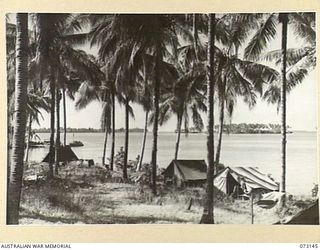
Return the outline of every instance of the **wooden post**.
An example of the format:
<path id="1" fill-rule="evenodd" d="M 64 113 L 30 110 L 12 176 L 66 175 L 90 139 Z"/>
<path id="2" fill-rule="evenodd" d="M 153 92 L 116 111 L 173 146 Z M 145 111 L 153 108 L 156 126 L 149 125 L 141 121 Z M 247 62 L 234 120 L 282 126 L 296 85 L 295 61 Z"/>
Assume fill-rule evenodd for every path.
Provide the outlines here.
<path id="1" fill-rule="evenodd" d="M 253 202 L 253 196 L 254 198 L 253 193 L 252 191 L 250 194 L 250 200 L 251 214 L 251 224 L 254 224 L 254 217 Z"/>

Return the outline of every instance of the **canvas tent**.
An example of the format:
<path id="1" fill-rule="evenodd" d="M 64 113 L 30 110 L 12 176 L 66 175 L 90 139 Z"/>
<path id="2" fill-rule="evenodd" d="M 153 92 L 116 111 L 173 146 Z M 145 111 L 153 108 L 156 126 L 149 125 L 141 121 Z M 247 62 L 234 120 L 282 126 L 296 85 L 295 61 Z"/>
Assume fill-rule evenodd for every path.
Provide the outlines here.
<path id="1" fill-rule="evenodd" d="M 297 214 L 287 222 L 283 224 L 289 224 L 289 225 L 293 224 L 308 225 L 319 225 L 319 200 L 316 201 L 316 202 L 306 209 L 302 211 Z"/>
<path id="2" fill-rule="evenodd" d="M 225 170 L 217 174 L 214 178 L 214 186 L 225 194 L 229 195 L 233 194 L 237 191 L 237 195 L 242 194 L 246 191 L 249 192 L 252 190 L 259 190 L 268 192 L 272 191 L 276 191 L 279 189 L 279 185 L 267 175 L 260 172 L 257 168 L 249 167 L 227 167 Z"/>
<path id="3" fill-rule="evenodd" d="M 185 184 L 187 185 L 200 184 L 205 182 L 206 180 L 207 175 L 206 174 L 207 166 L 204 160 L 172 160 L 171 162 L 162 174 L 164 175 L 165 180 L 171 179 L 177 186 L 181 186 Z"/>
<path id="4" fill-rule="evenodd" d="M 58 161 L 61 162 L 66 162 L 76 160 L 78 160 L 78 158 L 72 150 L 70 146 L 61 146 L 59 147 L 58 156 Z M 50 152 L 44 157 L 43 162 L 49 162 Z"/>

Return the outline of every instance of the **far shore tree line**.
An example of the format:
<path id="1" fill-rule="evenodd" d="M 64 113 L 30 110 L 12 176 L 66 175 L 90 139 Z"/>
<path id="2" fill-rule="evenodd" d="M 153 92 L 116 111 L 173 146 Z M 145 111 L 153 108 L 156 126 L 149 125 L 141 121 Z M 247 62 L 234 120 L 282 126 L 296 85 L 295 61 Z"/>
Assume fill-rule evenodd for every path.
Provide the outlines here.
<path id="1" fill-rule="evenodd" d="M 237 124 L 231 123 L 233 124 L 223 124 L 223 132 L 228 134 L 237 133 L 281 133 L 281 124 L 275 124 L 245 123 L 241 123 Z M 65 129 L 67 133 L 101 133 L 105 131 L 100 128 L 71 128 L 69 127 Z M 190 127 L 187 131 L 183 129 L 180 130 L 181 133 L 202 133 L 202 132 L 206 133 L 208 131 L 199 130 L 194 127 Z M 32 129 L 33 133 L 50 133 L 50 128 L 38 128 L 36 129 Z M 128 132 L 138 133 L 142 133 L 146 131 L 142 128 L 137 128 L 130 128 Z M 122 127 L 114 130 L 115 132 L 124 133 L 126 129 Z M 214 125 L 215 132 L 219 132 L 220 125 Z M 173 132 L 177 133 L 178 131 L 177 129 L 174 131 L 161 131 L 164 132 Z M 64 133 L 64 128 L 60 126 L 60 131 Z M 287 125 L 287 129 L 290 129 L 291 127 Z"/>
<path id="2" fill-rule="evenodd" d="M 130 118 L 134 118 L 133 103 L 141 105 L 145 113 L 144 135 L 141 142 L 140 167 L 143 161 L 147 129 L 150 125 L 152 132 L 152 150 L 151 154 L 152 182 L 152 193 L 157 196 L 157 159 L 159 126 L 163 125 L 173 116 L 177 122 L 176 146 L 173 155 L 175 160 L 179 158 L 181 130 L 188 131 L 191 123 L 196 130 L 207 129 L 207 181 L 203 215 L 200 223 L 214 223 L 213 177 L 215 172 L 215 165 L 219 164 L 226 118 L 231 118 L 238 99 L 242 99 L 250 108 L 254 108 L 258 98 L 273 104 L 281 114 L 282 156 L 279 166 L 282 170 L 280 191 L 286 193 L 286 95 L 308 75 L 315 67 L 315 13 L 306 12 L 300 13 L 194 14 L 99 14 L 17 13 L 15 24 L 10 23 L 8 16 L 6 26 L 8 114 L 8 141 L 12 143 L 7 200 L 7 224 L 18 224 L 20 199 L 23 174 L 25 144 L 29 142 L 33 122 L 39 123 L 42 112 L 50 112 L 50 154 L 48 179 L 54 178 L 59 165 L 58 158 L 59 148 L 67 145 L 67 119 L 66 100 L 67 96 L 73 100 L 77 109 L 84 109 L 91 101 L 98 101 L 102 104 L 101 127 L 105 134 L 104 146 L 102 152 L 104 165 L 107 151 L 107 140 L 111 139 L 109 168 L 113 169 L 115 151 L 115 116 L 125 116 L 124 130 L 125 134 L 123 165 L 123 178 L 127 179 L 127 173 Z M 303 46 L 297 48 L 287 48 L 288 26 Z M 282 38 L 278 50 L 268 51 L 269 43 L 278 35 Z M 79 47 L 87 45 L 98 47 L 98 56 L 94 57 Z M 216 149 L 214 147 L 214 123 L 219 124 Z M 63 116 L 63 139 L 60 135 L 60 116 Z M 120 113 L 116 111 L 116 102 L 124 108 L 124 112 Z M 214 113 L 215 108 L 220 111 L 216 119 Z M 207 115 L 207 124 L 202 119 L 203 115 Z M 63 114 L 60 114 L 60 104 L 63 108 Z"/>
<path id="3" fill-rule="evenodd" d="M 67 133 L 100 133 L 104 132 L 104 129 L 100 128 L 71 128 L 69 127 L 65 129 Z M 50 133 L 50 128 L 36 128 L 38 129 L 33 129 L 33 132 L 38 133 Z M 136 132 L 143 133 L 144 131 L 144 129 L 140 128 L 131 128 L 130 127 L 129 132 Z M 122 128 L 115 129 L 116 134 L 118 132 L 122 133 L 125 132 L 125 128 L 121 127 Z M 64 128 L 62 127 L 60 127 L 60 131 L 63 132 L 64 132 Z M 147 131 L 148 133 L 148 130 Z"/>

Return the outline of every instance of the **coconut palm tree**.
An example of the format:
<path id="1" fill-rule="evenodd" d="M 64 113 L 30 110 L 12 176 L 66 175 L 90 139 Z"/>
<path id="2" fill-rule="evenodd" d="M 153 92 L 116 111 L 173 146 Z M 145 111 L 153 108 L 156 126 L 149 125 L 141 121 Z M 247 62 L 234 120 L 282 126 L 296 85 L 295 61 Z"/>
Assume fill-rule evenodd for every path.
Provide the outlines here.
<path id="1" fill-rule="evenodd" d="M 66 142 L 67 129 L 66 114 L 66 101 L 65 88 L 65 84 L 62 84 L 62 93 L 63 107 L 64 129 L 64 133 L 63 146 L 66 146 L 67 143 Z"/>
<path id="2" fill-rule="evenodd" d="M 75 83 L 78 87 L 85 80 L 89 81 L 93 84 L 100 84 L 101 78 L 103 74 L 100 69 L 92 59 L 92 57 L 88 55 L 83 51 L 72 47 L 71 43 L 74 39 L 74 32 L 80 30 L 81 28 L 78 23 L 74 21 L 74 14 L 52 14 L 42 13 L 40 14 L 35 14 L 37 22 L 38 31 L 38 64 L 40 68 L 40 84 L 42 87 L 42 80 L 45 78 L 49 79 L 51 98 L 51 123 L 50 147 L 49 151 L 50 156 L 49 167 L 50 165 L 49 177 L 53 177 L 53 167 L 54 159 L 58 159 L 58 156 L 55 157 L 54 148 L 54 121 L 55 105 L 59 106 L 60 100 L 60 93 L 58 98 L 56 101 L 57 88 L 70 87 L 69 92 L 74 91 Z M 56 140 L 60 145 L 60 131 L 58 131 Z M 76 73 L 78 79 L 75 80 L 73 76 Z M 57 127 L 59 122 L 59 117 L 57 117 Z M 58 152 L 58 146 L 56 146 L 56 152 Z M 66 128 L 64 130 L 66 133 Z"/>
<path id="3" fill-rule="evenodd" d="M 290 13 L 289 17 L 291 17 L 289 24 L 292 26 L 296 33 L 298 38 L 302 39 L 304 43 L 304 47 L 294 48 L 288 48 L 286 52 L 287 69 L 286 72 L 287 77 L 286 88 L 288 93 L 298 84 L 302 82 L 305 78 L 315 67 L 315 53 L 316 49 L 315 47 L 316 43 L 315 38 L 315 17 L 314 13 Z M 281 98 L 281 89 L 280 76 L 278 81 L 271 85 L 269 87 L 265 92 L 264 97 L 267 101 L 274 104 L 278 104 L 278 109 L 280 108 Z M 277 67 L 281 64 L 282 50 L 280 49 L 268 52 L 264 55 L 262 59 L 269 61 L 273 61 Z"/>
<path id="4" fill-rule="evenodd" d="M 238 97 L 241 97 L 246 104 L 248 104 L 249 108 L 253 108 L 256 102 L 257 93 L 258 94 L 262 95 L 264 88 L 276 81 L 279 75 L 277 71 L 267 66 L 253 62 L 239 59 L 236 55 L 232 55 L 230 52 L 226 53 L 217 48 L 216 51 L 217 59 L 216 82 L 217 94 L 219 105 L 219 131 L 215 162 L 219 165 L 222 140 L 222 136 L 224 124 L 225 107 L 229 117 L 232 116 Z"/>
<path id="5" fill-rule="evenodd" d="M 281 23 L 282 27 L 281 38 L 281 51 L 275 51 L 266 56 L 266 58 L 277 58 L 277 64 L 281 63 L 281 76 L 279 79 L 278 83 L 281 82 L 281 91 L 279 91 L 279 86 L 277 83 L 270 86 L 264 97 L 272 102 L 281 99 L 281 109 L 282 113 L 281 117 L 282 121 L 282 130 L 281 163 L 282 173 L 281 178 L 280 191 L 286 192 L 286 125 L 286 92 L 303 80 L 308 73 L 310 69 L 313 70 L 315 63 L 315 48 L 313 44 L 315 44 L 314 13 L 272 13 L 265 15 L 260 27 L 256 32 L 251 40 L 245 50 L 245 57 L 249 59 L 259 60 L 260 55 L 268 45 L 268 42 L 275 37 L 278 23 Z M 287 47 L 287 30 L 288 24 L 293 26 L 295 33 L 310 42 L 311 46 L 308 48 L 288 50 Z M 296 66 L 291 68 L 289 73 L 287 69 L 287 64 Z M 288 87 L 287 81 L 292 82 Z M 273 98 L 270 94 L 274 94 Z"/>
<path id="6" fill-rule="evenodd" d="M 121 17 L 117 15 L 97 15 L 91 17 L 91 30 L 89 35 L 91 39 L 91 45 L 96 44 L 100 46 L 99 53 L 100 59 L 105 62 L 105 66 L 107 69 L 107 74 L 108 80 L 111 84 L 112 123 L 112 141 L 110 161 L 110 168 L 113 169 L 114 157 L 115 131 L 115 95 L 118 93 L 117 97 L 120 104 L 125 104 L 125 141 L 124 150 L 123 175 L 124 179 L 127 179 L 128 146 L 129 144 L 129 123 L 130 103 L 134 98 L 134 92 L 133 90 L 135 82 L 134 75 L 127 65 L 128 65 L 132 48 L 132 44 L 129 40 L 124 41 L 122 36 L 126 33 L 122 30 Z M 109 35 L 103 33 L 107 31 Z"/>
<path id="7" fill-rule="evenodd" d="M 105 96 L 103 107 L 101 123 L 102 123 L 101 126 L 104 130 L 105 132 L 104 149 L 103 150 L 102 163 L 103 167 L 105 164 L 106 152 L 107 148 L 108 134 L 110 133 L 111 127 L 110 129 L 111 123 L 111 116 L 110 101 L 106 100 L 106 98 Z"/>
<path id="8" fill-rule="evenodd" d="M 202 74 L 198 74 L 197 69 L 193 69 L 188 72 L 184 72 L 183 68 L 180 68 L 179 72 L 180 77 L 174 81 L 172 89 L 167 93 L 162 94 L 161 98 L 160 111 L 160 117 L 159 124 L 162 125 L 168 120 L 171 114 L 175 114 L 177 118 L 177 134 L 175 150 L 174 159 L 177 159 L 179 150 L 180 141 L 182 125 L 184 120 L 184 127 L 185 135 L 188 135 L 190 115 L 191 113 L 193 123 L 197 131 L 202 131 L 203 127 L 203 121 L 199 112 L 206 112 L 207 110 L 205 103 L 204 86 L 205 88 L 204 82 L 205 78 Z"/>
<path id="9" fill-rule="evenodd" d="M 7 206 L 7 224 L 18 224 L 19 220 L 19 212 L 21 189 L 22 185 L 24 152 L 25 145 L 26 115 L 27 90 L 28 82 L 28 14 L 24 13 L 18 13 L 16 16 L 16 68 L 15 101 L 15 109 L 14 122 L 13 141 L 10 165 L 10 176 L 8 185 Z"/>
<path id="10" fill-rule="evenodd" d="M 38 52 L 39 74 L 39 85 L 41 90 L 43 87 L 43 79 L 45 75 L 48 75 L 49 81 L 51 99 L 50 110 L 50 132 L 49 165 L 49 169 L 48 178 L 53 178 L 53 167 L 55 156 L 54 146 L 55 122 L 55 108 L 56 90 L 55 86 L 56 82 L 56 75 L 55 68 L 57 64 L 57 54 L 53 53 L 54 43 L 56 42 L 59 35 L 59 30 L 62 26 L 65 21 L 68 17 L 67 14 L 59 16 L 59 14 L 50 14 L 43 13 L 39 14 L 35 14 L 39 32 L 38 37 Z"/>
<path id="11" fill-rule="evenodd" d="M 279 21 L 282 25 L 281 44 L 282 56 L 281 60 L 282 64 L 281 71 L 281 83 L 282 81 L 281 87 L 281 96 L 282 118 L 282 158 L 282 171 L 280 187 L 280 192 L 286 193 L 286 145 L 287 141 L 286 136 L 287 132 L 286 131 L 287 127 L 286 122 L 286 91 L 287 87 L 286 80 L 286 69 L 287 61 L 286 63 L 287 42 L 287 38 L 288 18 L 288 14 L 286 13 L 280 13 L 279 16 Z"/>
<path id="12" fill-rule="evenodd" d="M 110 170 L 113 170 L 114 163 L 115 145 L 115 100 L 116 102 L 115 95 L 115 89 L 114 84 L 112 84 L 111 89 L 111 98 L 112 96 L 111 103 L 112 107 L 111 108 L 112 112 L 111 129 L 111 143 L 110 156 L 110 160 L 109 164 Z"/>
<path id="13" fill-rule="evenodd" d="M 35 122 L 40 125 L 39 118 L 40 117 L 44 118 L 43 117 L 41 111 L 41 109 L 49 113 L 50 109 L 49 102 L 51 101 L 42 93 L 37 92 L 32 89 L 27 93 L 28 100 L 27 103 L 27 107 L 28 127 L 28 137 L 26 150 L 25 154 L 25 162 L 28 162 L 28 157 L 29 153 L 30 143 L 32 135 L 32 123 Z"/>
<path id="14" fill-rule="evenodd" d="M 106 151 L 108 136 L 110 132 L 111 120 L 111 110 L 112 106 L 111 101 L 111 94 L 109 86 L 104 81 L 104 85 L 98 86 L 92 85 L 88 82 L 83 82 L 80 87 L 78 91 L 79 97 L 76 102 L 76 108 L 80 110 L 86 107 L 90 103 L 94 101 L 101 101 L 102 103 L 101 123 L 101 127 L 105 133 L 104 145 L 102 155 L 102 165 L 105 166 Z"/>
<path id="15" fill-rule="evenodd" d="M 138 102 L 143 108 L 145 112 L 145 116 L 144 131 L 141 147 L 139 162 L 137 164 L 136 171 L 140 171 L 142 167 L 145 149 L 146 140 L 148 129 L 149 113 L 151 112 L 152 108 L 152 97 L 150 80 L 148 80 L 148 76 L 147 67 L 146 63 L 144 63 L 144 69 L 141 75 L 141 82 L 139 90 L 139 93 L 137 97 L 138 98 Z"/>
<path id="16" fill-rule="evenodd" d="M 142 167 L 143 157 L 146 139 L 147 129 L 148 124 L 154 124 L 154 112 L 151 113 L 153 107 L 152 92 L 152 82 L 153 68 L 152 61 L 154 60 L 152 56 L 146 56 L 143 63 L 144 67 L 143 68 L 143 73 L 139 82 L 138 89 L 138 103 L 142 105 L 146 113 L 144 133 L 140 159 L 137 167 L 137 171 Z M 162 61 L 160 65 L 160 71 L 164 73 L 161 74 L 161 79 L 162 83 L 160 96 L 166 96 L 172 92 L 172 87 L 173 83 L 177 80 L 178 76 L 178 72 L 174 64 Z M 161 125 L 167 121 L 168 115 L 165 110 L 162 115 L 160 113 L 158 123 Z M 165 108 L 159 108 L 163 110 Z"/>
<path id="17" fill-rule="evenodd" d="M 99 52 L 102 58 L 106 58 L 110 57 L 110 54 L 116 54 L 115 51 L 125 51 L 126 48 L 130 48 L 129 50 L 129 71 L 132 79 L 136 78 L 138 70 L 142 67 L 142 58 L 147 54 L 151 55 L 154 59 L 152 63 L 153 67 L 153 72 L 154 84 L 153 91 L 155 111 L 155 120 L 158 121 L 159 111 L 158 113 L 159 104 L 160 78 L 159 66 L 163 60 L 165 55 L 169 54 L 166 44 L 176 45 L 177 41 L 176 37 L 173 37 L 174 33 L 173 24 L 172 20 L 169 15 L 115 15 L 111 16 L 105 16 L 94 26 L 93 31 L 95 34 L 92 39 L 101 45 Z M 155 121 L 153 131 L 153 148 L 152 152 L 153 184 L 153 193 L 156 193 L 156 167 L 157 149 L 158 123 Z M 118 60 L 119 66 L 115 67 L 119 69 L 121 64 L 123 71 L 127 70 L 123 64 L 124 61 L 122 56 L 122 60 Z M 128 82 L 132 83 L 133 81 Z"/>
<path id="18" fill-rule="evenodd" d="M 137 77 L 138 73 L 134 69 L 127 66 L 129 63 L 130 58 L 130 54 L 132 50 L 132 43 L 127 43 L 129 44 L 124 45 L 117 49 L 115 53 L 112 57 L 110 61 L 109 67 L 109 71 L 111 75 L 115 75 L 115 79 L 112 81 L 116 89 L 116 93 L 118 93 L 117 98 L 120 105 L 124 105 L 125 111 L 125 132 L 124 153 L 123 164 L 122 168 L 123 172 L 123 178 L 126 179 L 128 178 L 127 173 L 128 162 L 129 146 L 129 120 L 130 116 L 134 118 L 133 110 L 130 104 L 137 100 Z M 111 72 L 116 72 L 115 74 Z"/>
<path id="19" fill-rule="evenodd" d="M 214 52 L 215 42 L 215 14 L 209 14 L 208 25 L 208 46 L 207 55 L 208 61 L 207 84 L 207 96 L 208 107 L 207 105 L 208 113 L 208 123 L 207 130 L 208 128 L 207 147 L 207 162 L 208 160 L 207 174 L 206 193 L 204 201 L 204 208 L 200 223 L 205 224 L 214 224 L 214 214 L 213 207 L 214 209 L 213 191 L 213 187 L 214 163 L 214 117 L 214 81 L 214 60 L 215 56 Z"/>
<path id="20" fill-rule="evenodd" d="M 153 78 L 154 76 L 153 85 L 153 108 L 154 112 L 153 137 L 151 163 L 152 169 L 152 189 L 153 195 L 157 193 L 156 187 L 157 167 L 157 156 L 158 134 L 159 106 L 159 101 L 161 86 L 161 65 L 167 52 L 167 48 L 166 44 L 169 45 L 173 52 L 175 51 L 178 44 L 178 42 L 174 35 L 175 35 L 175 27 L 171 15 L 145 15 L 136 17 L 136 28 L 135 32 L 137 38 L 142 38 L 141 44 L 137 44 L 136 48 L 137 52 L 141 51 L 148 52 L 153 56 Z"/>

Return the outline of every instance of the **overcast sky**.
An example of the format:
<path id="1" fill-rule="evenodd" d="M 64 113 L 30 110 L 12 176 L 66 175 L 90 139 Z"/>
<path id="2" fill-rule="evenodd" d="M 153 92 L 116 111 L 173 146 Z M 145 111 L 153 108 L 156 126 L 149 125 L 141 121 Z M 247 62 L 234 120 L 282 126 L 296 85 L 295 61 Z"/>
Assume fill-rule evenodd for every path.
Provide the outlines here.
<path id="1" fill-rule="evenodd" d="M 314 131 L 317 127 L 317 95 L 318 91 L 316 81 L 316 73 L 314 70 L 304 81 L 304 82 L 293 89 L 287 97 L 287 123 L 294 130 L 303 130 Z M 232 118 L 232 123 L 276 123 L 280 124 L 281 120 L 280 112 L 278 115 L 276 105 L 267 104 L 266 101 L 258 100 L 257 105 L 251 110 L 239 99 Z M 79 111 L 74 108 L 74 102 L 67 98 L 67 127 L 100 128 L 101 103 L 93 102 L 84 110 Z M 130 119 L 130 127 L 138 127 L 143 128 L 145 114 L 140 106 L 133 104 L 135 115 L 135 119 Z M 125 115 L 124 108 L 117 105 L 116 118 L 116 128 L 124 127 L 124 123 Z M 289 27 L 288 36 L 288 48 L 295 48 L 301 45 L 301 41 L 297 40 Z M 176 118 L 172 117 L 166 124 L 159 128 L 160 131 L 173 131 L 176 127 Z M 280 49 L 281 43 L 279 34 L 270 44 L 268 50 Z M 50 118 L 49 114 L 43 113 L 44 119 L 38 127 L 50 127 Z M 89 46 L 84 46 L 83 49 L 88 52 L 95 55 L 97 54 L 96 48 L 89 48 Z M 203 114 L 204 121 L 206 124 L 206 115 Z M 274 68 L 279 71 L 281 68 Z"/>

